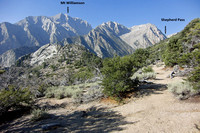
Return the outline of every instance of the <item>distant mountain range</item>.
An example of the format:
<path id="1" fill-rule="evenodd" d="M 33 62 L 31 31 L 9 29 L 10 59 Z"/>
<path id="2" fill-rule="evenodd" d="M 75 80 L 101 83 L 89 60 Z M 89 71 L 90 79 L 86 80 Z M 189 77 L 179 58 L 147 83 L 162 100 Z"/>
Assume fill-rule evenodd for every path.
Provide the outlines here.
<path id="1" fill-rule="evenodd" d="M 77 36 L 86 34 L 92 29 L 91 25 L 81 19 L 77 18 L 73 18 L 67 15 L 63 14 L 59 14 L 57 15 L 52 17 L 40 16 L 35 17 L 31 16 L 27 17 L 24 19 L 14 24 L 12 24 L 5 22 L 0 24 L 0 54 L 1 54 L 8 50 L 21 47 L 24 46 L 40 46 L 44 45 L 48 43 L 55 43 L 67 37 Z"/>
<path id="2" fill-rule="evenodd" d="M 115 22 L 109 22 L 101 24 L 94 29 L 90 31 L 87 35 L 77 37 L 69 38 L 64 39 L 64 44 L 79 44 L 83 45 L 91 51 L 95 53 L 100 57 L 104 58 L 105 57 L 112 57 L 115 55 L 119 55 L 121 56 L 133 53 L 136 49 L 141 48 L 145 48 L 150 46 L 161 41 L 162 40 L 166 39 L 166 36 L 154 25 L 150 24 L 146 24 L 137 26 L 133 26 L 132 28 L 128 28 L 122 25 Z"/>
<path id="3" fill-rule="evenodd" d="M 58 14 L 58 15 L 51 17 L 40 16 L 36 17 L 28 17 L 22 20 L 15 24 L 11 24 L 6 22 L 0 24 L 0 66 L 7 67 L 11 66 L 19 57 L 14 55 L 18 48 L 22 48 L 19 50 L 22 51 L 24 46 L 31 47 L 36 46 L 40 47 L 46 44 L 48 45 L 56 43 L 63 45 L 75 44 L 82 45 L 95 54 L 102 58 L 108 57 L 112 57 L 116 55 L 122 56 L 133 53 L 136 49 L 141 48 L 145 48 L 155 44 L 162 40 L 166 39 L 166 37 L 155 25 L 151 24 L 146 24 L 135 26 L 128 28 L 118 23 L 114 22 L 107 22 L 102 24 L 98 26 L 94 29 L 92 29 L 91 25 L 87 22 L 78 18 L 73 18 L 67 15 L 63 14 Z M 28 52 L 20 52 L 20 56 L 33 52 L 37 49 Z M 16 49 L 11 52 L 6 51 L 11 50 Z"/>

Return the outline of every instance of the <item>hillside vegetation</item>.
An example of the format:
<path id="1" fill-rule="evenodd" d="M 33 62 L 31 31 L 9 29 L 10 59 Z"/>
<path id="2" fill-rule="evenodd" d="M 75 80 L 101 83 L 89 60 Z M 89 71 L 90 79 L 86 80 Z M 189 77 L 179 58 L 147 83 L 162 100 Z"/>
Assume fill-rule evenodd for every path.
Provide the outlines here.
<path id="1" fill-rule="evenodd" d="M 164 61 L 165 65 L 168 66 L 172 67 L 176 65 L 178 65 L 183 68 L 193 68 L 194 70 L 190 73 L 189 74 L 187 80 L 192 84 L 193 88 L 194 89 L 199 90 L 200 88 L 200 19 L 198 18 L 193 20 L 179 33 L 166 40 L 162 41 L 158 44 L 149 48 L 148 49 L 151 54 L 150 55 L 150 60 L 153 61 L 161 60 Z"/>
<path id="2" fill-rule="evenodd" d="M 49 59 L 45 59 L 42 64 L 36 64 L 32 66 L 30 64 L 31 58 L 29 54 L 19 59 L 14 66 L 4 70 L 1 70 L 0 83 L 1 83 L 0 90 L 0 100 L 1 98 L 0 107 L 0 115 L 5 114 L 8 110 L 12 111 L 25 108 L 24 107 L 32 105 L 37 98 L 42 97 L 55 97 L 61 99 L 67 97 L 72 97 L 77 98 L 80 103 L 83 91 L 87 86 L 92 92 L 94 87 L 99 87 L 99 84 L 89 84 L 97 82 L 100 78 L 100 69 L 102 66 L 102 59 L 91 53 L 83 47 L 78 45 L 65 45 L 67 46 L 58 47 L 60 52 Z M 90 95 L 95 95 L 91 92 Z"/>
<path id="3" fill-rule="evenodd" d="M 200 19 L 198 18 L 193 20 L 185 27 L 183 31 L 174 36 L 170 38 L 160 42 L 160 43 L 146 49 L 140 49 L 136 50 L 134 54 L 122 57 L 117 57 L 110 59 L 104 60 L 103 65 L 102 71 L 104 78 L 102 83 L 104 87 L 104 91 L 107 95 L 116 97 L 121 98 L 123 94 L 131 89 L 135 88 L 138 84 L 137 78 L 131 81 L 131 76 L 140 68 L 144 67 L 159 60 L 163 61 L 166 66 L 172 67 L 177 65 L 183 68 L 191 68 L 194 70 L 189 74 L 187 79 L 193 87 L 193 89 L 198 90 L 200 89 Z"/>
<path id="4" fill-rule="evenodd" d="M 29 108 L 33 103 L 33 101 L 39 97 L 56 98 L 60 99 L 69 97 L 74 98 L 75 102 L 81 103 L 84 102 L 88 102 L 103 96 L 102 91 L 105 96 L 112 97 L 120 101 L 125 97 L 128 92 L 136 91 L 141 82 L 150 78 L 155 78 L 155 74 L 149 65 L 160 60 L 164 62 L 166 66 L 172 67 L 178 65 L 184 69 L 187 68 L 192 68 L 193 70 L 188 76 L 187 80 L 188 84 L 182 84 L 186 89 L 188 85 L 192 85 L 192 89 L 200 91 L 200 19 L 198 18 L 190 22 L 180 33 L 153 46 L 146 49 L 137 49 L 133 54 L 122 57 L 117 56 L 110 58 L 102 59 L 91 53 L 82 46 L 73 44 L 63 46 L 59 45 L 57 48 L 58 53 L 54 54 L 51 58 L 45 60 L 40 64 L 36 62 L 34 65 L 31 65 L 31 56 L 29 55 L 24 56 L 17 61 L 16 64 L 8 69 L 1 70 L 0 75 L 0 99 L 2 99 L 0 103 L 0 114 L 3 114 L 10 110 L 14 110 L 28 106 Z M 180 91 L 183 96 L 185 92 Z"/>

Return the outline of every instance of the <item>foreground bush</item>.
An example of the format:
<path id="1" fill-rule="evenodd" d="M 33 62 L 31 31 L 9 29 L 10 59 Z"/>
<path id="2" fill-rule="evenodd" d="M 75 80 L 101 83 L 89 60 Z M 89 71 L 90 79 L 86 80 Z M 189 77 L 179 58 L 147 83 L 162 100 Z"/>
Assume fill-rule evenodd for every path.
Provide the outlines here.
<path id="1" fill-rule="evenodd" d="M 154 72 L 140 73 L 142 74 L 135 72 L 137 73 L 133 73 L 135 74 L 131 77 L 132 80 L 136 80 L 137 79 L 141 81 L 142 80 L 155 79 L 156 79 L 156 73 Z"/>
<path id="2" fill-rule="evenodd" d="M 74 74 L 74 78 L 78 80 L 79 81 L 84 82 L 88 79 L 92 78 L 94 75 L 91 70 L 90 70 L 87 68 L 81 68 L 79 71 Z"/>
<path id="3" fill-rule="evenodd" d="M 186 99 L 199 93 L 199 91 L 193 89 L 193 87 L 191 83 L 189 82 L 174 82 L 170 84 L 168 84 L 168 88 L 170 92 L 171 91 L 177 98 L 181 100 Z"/>
<path id="4" fill-rule="evenodd" d="M 30 107 L 32 103 L 32 95 L 28 88 L 20 89 L 18 89 L 13 86 L 10 86 L 6 89 L 0 90 L 0 115 L 2 115 L 2 114 L 7 112 L 9 110 L 14 110 L 26 107 Z"/>
<path id="5" fill-rule="evenodd" d="M 74 98 L 78 96 L 82 93 L 82 89 L 78 88 L 80 87 L 72 86 L 61 86 L 57 87 L 51 87 L 47 88 L 46 93 L 45 91 L 45 96 L 48 98 L 55 98 L 60 99 L 68 97 L 72 97 Z"/>
<path id="6" fill-rule="evenodd" d="M 34 121 L 38 121 L 44 119 L 49 118 L 49 114 L 44 110 L 39 109 L 35 109 L 31 112 L 32 116 L 31 120 Z"/>
<path id="7" fill-rule="evenodd" d="M 194 89 L 196 90 L 200 90 L 200 66 L 198 67 L 195 68 L 195 69 L 188 78 L 188 79 L 191 83 L 192 84 Z"/>
<path id="8" fill-rule="evenodd" d="M 136 72 L 135 72 L 131 78 L 133 80 L 141 80 L 139 81 L 143 80 L 154 79 L 156 78 L 156 74 L 151 66 L 147 66 L 149 67 L 144 67 L 141 69 L 140 69 Z"/>
<path id="9" fill-rule="evenodd" d="M 109 59 L 105 59 L 103 62 L 103 66 L 102 70 L 101 70 L 104 77 L 102 81 L 102 85 L 104 86 L 104 94 L 106 94 L 108 96 L 114 97 L 118 99 L 118 100 L 122 100 L 123 93 L 129 91 L 136 86 L 137 86 L 138 82 L 136 81 L 131 80 L 131 77 L 137 70 L 145 65 L 146 65 L 147 59 L 149 55 L 148 51 L 144 49 L 139 49 L 135 51 L 135 53 L 129 56 L 120 57 L 116 57 Z"/>
<path id="10" fill-rule="evenodd" d="M 154 72 L 153 68 L 150 66 L 146 67 L 143 67 L 142 70 L 143 73 L 149 73 Z"/>
<path id="11" fill-rule="evenodd" d="M 136 71 L 134 70 L 133 69 L 133 65 L 131 61 L 130 57 L 125 57 L 123 58 L 117 57 L 114 58 L 105 60 L 103 63 L 103 67 L 102 72 L 104 76 L 102 83 L 102 84 L 104 87 L 104 92 L 107 96 L 111 96 L 119 98 L 121 98 L 121 93 L 125 92 L 126 91 L 131 88 L 134 84 L 130 77 L 131 76 L 133 71 Z"/>

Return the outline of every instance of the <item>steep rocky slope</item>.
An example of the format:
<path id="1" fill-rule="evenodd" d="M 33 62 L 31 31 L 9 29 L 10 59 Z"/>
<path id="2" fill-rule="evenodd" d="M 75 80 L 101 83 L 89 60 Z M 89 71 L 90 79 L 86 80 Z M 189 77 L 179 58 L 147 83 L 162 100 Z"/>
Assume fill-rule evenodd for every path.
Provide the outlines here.
<path id="1" fill-rule="evenodd" d="M 40 47 L 34 46 L 36 47 L 32 46 L 34 47 L 29 47 L 23 46 L 25 47 L 22 47 L 6 51 L 6 52 L 1 55 L 0 56 L 0 66 L 3 67 L 9 67 L 13 65 L 14 65 L 17 60 L 18 59 L 23 56 L 27 54 L 29 54 L 34 52 Z"/>
<path id="2" fill-rule="evenodd" d="M 134 53 L 135 49 L 142 48 L 146 48 L 155 44 L 162 40 L 166 39 L 166 36 L 155 26 L 151 24 L 147 24 L 136 26 L 134 26 L 130 29 L 118 23 L 109 21 L 109 22 L 101 24 L 84 36 L 72 38 L 68 38 L 63 41 L 67 44 L 73 44 L 71 43 L 79 44 L 83 45 L 91 51 L 95 53 L 100 57 L 102 58 L 107 57 L 112 57 L 115 55 L 123 56 L 129 54 Z"/>
<path id="3" fill-rule="evenodd" d="M 145 48 L 151 46 L 160 41 L 166 39 L 166 36 L 154 25 L 150 24 L 146 24 L 132 27 L 128 28 L 118 23 L 109 21 L 98 26 L 94 29 L 85 21 L 78 18 L 73 18 L 67 15 L 61 14 L 52 17 L 48 17 L 42 16 L 34 17 L 30 16 L 22 20 L 15 24 L 6 23 L 2 23 L 0 27 L 0 37 L 1 35 L 0 44 L 0 54 L 7 50 L 24 46 L 40 46 L 47 44 L 52 44 L 56 42 L 62 41 L 62 45 L 75 44 L 81 45 L 88 49 L 91 52 L 102 58 L 108 57 L 112 57 L 116 55 L 122 56 L 132 54 L 136 49 L 141 48 Z M 8 51 L 2 55 L 0 62 L 0 66 L 5 67 L 10 67 L 20 56 L 15 57 L 13 52 Z M 27 54 L 25 51 L 23 55 L 21 51 L 21 56 Z M 35 54 L 35 58 L 37 58 L 37 54 Z"/>
<path id="4" fill-rule="evenodd" d="M 15 64 L 9 68 L 6 69 L 6 72 L 0 74 L 0 89 L 5 88 L 9 85 L 24 87 L 30 87 L 33 91 L 38 89 L 42 84 L 53 86 L 66 85 L 81 83 L 88 79 L 84 79 L 84 74 L 88 74 L 92 75 L 91 78 L 97 76 L 99 68 L 101 63 L 101 59 L 95 55 L 91 53 L 86 49 L 82 46 L 78 45 L 66 45 L 64 46 L 60 44 L 48 44 L 43 46 L 33 53 L 19 58 Z M 79 77 L 80 75 L 83 74 L 83 77 Z M 81 73 L 86 72 L 88 73 Z"/>
<path id="5" fill-rule="evenodd" d="M 64 40 L 64 43 L 67 44 L 79 44 L 84 46 L 94 53 L 95 53 L 100 57 L 102 58 L 107 57 L 112 57 L 115 55 L 119 55 L 121 56 L 133 53 L 134 49 L 133 49 L 126 43 L 120 38 L 119 39 L 118 35 L 128 31 L 128 29 L 121 25 L 113 22 L 107 22 L 109 23 L 105 23 L 97 27 L 88 33 L 87 35 L 73 38 L 68 38 Z M 112 26 L 114 27 L 109 27 Z"/>
<path id="6" fill-rule="evenodd" d="M 8 22 L 2 23 L 0 25 L 0 54 L 1 54 L 10 49 L 22 47 L 20 46 L 41 46 L 48 43 L 54 43 L 63 39 L 67 37 L 69 37 L 87 34 L 92 28 L 90 24 L 89 24 L 85 21 L 78 18 L 73 18 L 65 14 L 59 14 L 57 15 L 52 17 L 40 16 L 33 17 L 33 16 L 26 17 L 26 18 L 14 24 L 6 23 Z"/>
<path id="7" fill-rule="evenodd" d="M 146 24 L 134 26 L 130 28 L 130 32 L 121 35 L 120 38 L 123 40 L 133 48 L 135 49 L 142 48 L 146 48 L 155 44 L 161 41 L 162 40 L 166 39 L 166 36 L 154 25 L 149 23 L 147 24 Z"/>

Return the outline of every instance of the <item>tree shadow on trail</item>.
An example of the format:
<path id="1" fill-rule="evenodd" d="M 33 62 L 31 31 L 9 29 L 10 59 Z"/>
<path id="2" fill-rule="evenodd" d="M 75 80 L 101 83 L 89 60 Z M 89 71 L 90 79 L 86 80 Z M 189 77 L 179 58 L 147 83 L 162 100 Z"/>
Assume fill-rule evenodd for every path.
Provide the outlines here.
<path id="1" fill-rule="evenodd" d="M 41 132 L 42 130 L 42 125 L 54 123 L 59 123 L 60 125 L 55 129 L 47 131 L 45 132 L 56 132 L 54 133 L 61 132 L 65 132 L 86 133 L 93 133 L 91 132 L 100 133 L 105 133 L 113 131 L 119 131 L 123 130 L 122 125 L 133 124 L 137 122 L 129 122 L 125 121 L 125 117 L 124 117 L 116 112 L 105 108 L 104 108 L 93 107 L 83 111 L 76 111 L 70 114 L 66 115 L 52 115 L 51 118 L 44 120 L 39 121 L 34 123 L 29 121 L 22 121 L 22 123 L 16 123 L 23 126 L 19 126 L 15 125 L 18 128 L 13 128 L 8 130 L 8 132 Z M 14 126 L 13 124 L 9 126 Z"/>
<path id="2" fill-rule="evenodd" d="M 148 96 L 152 94 L 164 94 L 161 92 L 167 89 L 167 85 L 163 84 L 146 83 L 141 84 L 138 88 L 137 88 L 135 96 L 138 97 Z"/>

